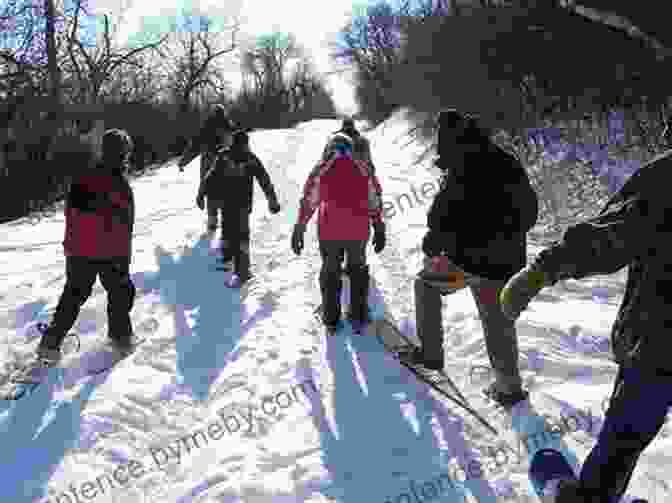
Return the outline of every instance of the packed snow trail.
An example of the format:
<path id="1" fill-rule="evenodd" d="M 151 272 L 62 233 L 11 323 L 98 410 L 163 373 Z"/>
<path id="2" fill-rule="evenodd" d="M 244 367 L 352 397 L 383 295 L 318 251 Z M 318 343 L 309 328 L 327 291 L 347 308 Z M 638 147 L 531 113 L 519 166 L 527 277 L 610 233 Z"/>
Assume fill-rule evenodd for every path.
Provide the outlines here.
<path id="1" fill-rule="evenodd" d="M 87 348 L 106 335 L 105 292 L 98 283 L 74 326 L 83 341 L 76 365 L 52 370 L 48 385 L 40 385 L 32 396 L 0 403 L 0 500 L 15 503 L 64 503 L 90 501 L 97 503 L 267 503 L 284 502 L 395 503 L 410 501 L 499 503 L 504 501 L 531 502 L 526 463 L 492 458 L 492 446 L 515 446 L 515 436 L 501 415 L 479 402 L 480 388 L 489 378 L 481 325 L 471 294 L 465 290 L 443 299 L 447 370 L 473 404 L 503 433 L 495 439 L 477 421 L 442 399 L 391 358 L 373 337 L 325 338 L 311 313 L 320 301 L 314 281 L 320 266 L 314 224 L 309 225 L 303 254 L 296 258 L 288 246 L 302 184 L 321 152 L 328 134 L 339 128 L 339 122 L 320 119 L 290 129 L 252 132 L 250 144 L 267 168 L 281 200 L 282 213 L 271 216 L 262 192 L 256 187 L 252 229 L 252 270 L 256 277 L 244 299 L 223 284 L 224 272 L 214 270 L 209 239 L 202 236 L 206 215 L 195 207 L 199 159 L 195 160 L 180 174 L 174 161 L 132 182 L 137 204 L 132 277 L 138 291 L 132 315 L 134 327 L 147 341 L 110 371 L 90 377 L 85 370 L 98 364 Z M 562 438 L 582 462 L 596 440 L 605 399 L 611 393 L 616 366 L 610 361 L 608 335 L 623 291 L 624 272 L 604 278 L 565 282 L 543 291 L 517 323 L 523 375 L 529 386 L 553 397 L 538 415 L 574 414 L 584 430 L 567 432 Z M 367 134 L 384 191 L 388 246 L 379 256 L 368 253 L 379 295 L 395 318 L 413 338 L 413 278 L 421 263 L 420 243 L 425 230 L 425 214 L 438 185 L 426 162 L 412 166 L 424 146 L 413 142 L 405 148 L 408 125 L 400 114 Z M 36 322 L 49 320 L 64 284 L 63 215 L 61 211 L 40 221 L 25 219 L 0 225 L 0 379 L 5 380 L 16 362 L 27 359 L 37 343 Z M 672 478 L 671 428 L 668 423 L 638 463 L 628 494 L 649 498 L 651 503 L 668 501 L 672 493 L 666 482 Z M 470 460 L 482 463 L 484 476 L 462 480 Z M 603 287 L 606 302 L 593 302 L 594 286 Z M 538 249 L 531 239 L 530 255 Z"/>

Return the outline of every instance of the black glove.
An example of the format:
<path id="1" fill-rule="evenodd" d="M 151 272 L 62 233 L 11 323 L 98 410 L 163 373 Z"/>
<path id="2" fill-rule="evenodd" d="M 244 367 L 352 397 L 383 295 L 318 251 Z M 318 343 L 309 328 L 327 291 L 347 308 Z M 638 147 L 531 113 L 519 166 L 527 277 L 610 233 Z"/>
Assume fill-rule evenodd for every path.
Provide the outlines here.
<path id="1" fill-rule="evenodd" d="M 277 200 L 272 200 L 268 202 L 269 206 L 269 211 L 273 214 L 277 214 L 281 209 L 279 204 Z"/>
<path id="2" fill-rule="evenodd" d="M 375 253 L 380 253 L 385 247 L 386 243 L 385 226 L 384 222 L 380 221 L 373 224 L 374 230 L 373 245 Z"/>
<path id="3" fill-rule="evenodd" d="M 302 250 L 304 246 L 304 241 L 305 225 L 297 223 L 294 227 L 291 239 L 291 246 L 293 251 L 296 255 L 300 255 Z"/>
<path id="4" fill-rule="evenodd" d="M 199 209 L 202 210 L 203 210 L 205 206 L 204 202 L 204 198 L 202 196 L 198 196 L 196 200 L 196 203 Z"/>

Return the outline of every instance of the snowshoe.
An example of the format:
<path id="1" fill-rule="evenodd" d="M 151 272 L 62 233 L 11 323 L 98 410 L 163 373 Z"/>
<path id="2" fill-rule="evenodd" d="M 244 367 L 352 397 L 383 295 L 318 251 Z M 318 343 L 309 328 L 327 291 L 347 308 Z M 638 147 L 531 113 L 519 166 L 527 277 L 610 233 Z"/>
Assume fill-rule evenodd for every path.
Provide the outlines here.
<path id="1" fill-rule="evenodd" d="M 60 360 L 60 351 L 58 359 L 43 358 L 37 355 L 32 359 L 15 371 L 10 377 L 10 382 L 14 383 L 29 384 L 35 384 L 41 382 L 42 376 L 45 370 L 56 366 Z"/>

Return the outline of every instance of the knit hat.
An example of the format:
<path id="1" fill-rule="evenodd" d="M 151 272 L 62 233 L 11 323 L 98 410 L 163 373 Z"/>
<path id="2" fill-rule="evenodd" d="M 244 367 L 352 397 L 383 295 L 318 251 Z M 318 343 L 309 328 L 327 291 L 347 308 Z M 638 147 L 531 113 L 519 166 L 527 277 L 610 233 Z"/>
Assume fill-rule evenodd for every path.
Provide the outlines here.
<path id="1" fill-rule="evenodd" d="M 467 124 L 468 120 L 468 116 L 459 112 L 457 109 L 449 108 L 438 112 L 436 123 L 439 130 L 452 130 L 459 126 L 464 128 Z"/>
<path id="2" fill-rule="evenodd" d="M 119 129 L 109 129 L 103 134 L 102 141 L 102 157 L 105 165 L 114 168 L 121 167 L 128 159 L 134 148 L 133 141 L 126 131 Z"/>
<path id="3" fill-rule="evenodd" d="M 477 143 L 489 137 L 488 131 L 480 126 L 478 119 L 474 114 L 462 113 L 452 107 L 441 111 L 437 116 L 436 124 L 438 129 L 438 140 L 439 150 L 442 150 L 442 146 L 451 147 L 450 143 L 457 141 L 459 143 Z"/>
<path id="4" fill-rule="evenodd" d="M 351 137 L 344 133 L 340 132 L 333 135 L 330 140 L 329 143 L 332 147 L 340 144 L 347 145 L 352 147 L 353 141 Z"/>

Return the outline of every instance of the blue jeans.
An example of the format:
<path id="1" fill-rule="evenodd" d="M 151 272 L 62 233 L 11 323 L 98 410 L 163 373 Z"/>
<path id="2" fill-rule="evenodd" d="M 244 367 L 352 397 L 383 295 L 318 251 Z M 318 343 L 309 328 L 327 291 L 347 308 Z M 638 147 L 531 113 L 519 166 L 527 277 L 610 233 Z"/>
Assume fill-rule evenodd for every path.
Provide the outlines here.
<path id="1" fill-rule="evenodd" d="M 472 292 L 482 324 L 488 356 L 493 369 L 498 390 L 506 392 L 518 391 L 523 386 L 518 365 L 519 355 L 517 336 L 514 322 L 505 317 L 498 302 L 498 296 L 506 281 L 490 280 L 465 273 L 465 282 Z M 420 340 L 425 358 L 429 360 L 442 361 L 444 357 L 443 342 L 442 297 L 460 290 L 450 286 L 446 274 L 433 272 L 430 256 L 424 258 L 423 269 L 419 271 L 414 282 L 417 333 Z M 449 264 L 457 271 L 464 272 L 453 264 Z"/>

